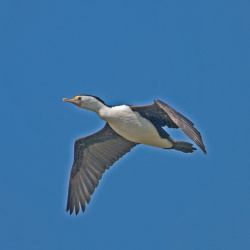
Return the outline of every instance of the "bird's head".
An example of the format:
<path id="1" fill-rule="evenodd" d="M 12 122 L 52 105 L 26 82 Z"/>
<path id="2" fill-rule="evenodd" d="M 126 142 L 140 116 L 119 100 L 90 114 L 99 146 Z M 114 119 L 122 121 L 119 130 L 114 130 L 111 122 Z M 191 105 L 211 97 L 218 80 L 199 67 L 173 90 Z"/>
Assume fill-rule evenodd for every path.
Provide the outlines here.
<path id="1" fill-rule="evenodd" d="M 104 104 L 106 107 L 106 104 L 99 98 L 95 96 L 87 95 L 79 95 L 69 99 L 67 98 L 63 98 L 63 102 L 64 101 L 72 103 L 77 106 L 81 108 L 82 108 L 94 111 L 97 112 Z"/>

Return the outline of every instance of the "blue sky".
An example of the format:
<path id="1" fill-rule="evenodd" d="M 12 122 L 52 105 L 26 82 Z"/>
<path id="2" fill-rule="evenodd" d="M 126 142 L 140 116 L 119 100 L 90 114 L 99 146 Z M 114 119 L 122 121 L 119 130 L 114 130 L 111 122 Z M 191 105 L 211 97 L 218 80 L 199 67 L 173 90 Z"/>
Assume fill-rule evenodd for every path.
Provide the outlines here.
<path id="1" fill-rule="evenodd" d="M 4 1 L 0 2 L 0 101 L 1 121 L 0 146 L 1 150 L 0 201 L 0 249 L 250 249 L 250 208 L 249 110 L 250 106 L 249 95 L 249 48 L 250 32 L 249 1 L 143 1 Z M 101 129 L 105 123 L 95 114 L 62 102 L 62 97 L 71 97 L 83 93 L 99 96 L 109 105 L 126 104 L 143 105 L 152 103 L 155 98 L 165 101 L 193 121 L 202 134 L 208 153 L 207 157 L 199 150 L 190 155 L 139 145 L 105 173 L 84 214 L 70 215 L 65 212 L 69 176 L 73 158 L 73 146 L 75 140 Z M 167 130 L 174 137 L 188 140 L 183 134 Z"/>

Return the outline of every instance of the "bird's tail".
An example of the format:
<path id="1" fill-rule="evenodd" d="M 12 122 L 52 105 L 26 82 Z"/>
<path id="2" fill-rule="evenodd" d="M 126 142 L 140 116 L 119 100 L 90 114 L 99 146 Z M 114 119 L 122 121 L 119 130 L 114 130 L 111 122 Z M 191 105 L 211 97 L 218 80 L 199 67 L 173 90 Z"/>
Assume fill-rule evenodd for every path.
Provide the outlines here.
<path id="1" fill-rule="evenodd" d="M 192 146 L 194 145 L 192 144 L 187 142 L 181 141 L 174 141 L 173 144 L 173 148 L 171 148 L 185 153 L 191 153 L 195 150 L 198 150 Z"/>

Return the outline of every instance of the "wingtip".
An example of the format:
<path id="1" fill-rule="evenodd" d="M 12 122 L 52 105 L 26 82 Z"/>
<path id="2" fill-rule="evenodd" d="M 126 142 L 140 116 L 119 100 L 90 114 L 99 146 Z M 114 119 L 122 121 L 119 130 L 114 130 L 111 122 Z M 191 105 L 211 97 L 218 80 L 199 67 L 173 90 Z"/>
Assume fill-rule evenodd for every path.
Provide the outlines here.
<path id="1" fill-rule="evenodd" d="M 73 214 L 74 208 L 70 207 L 69 203 L 68 203 L 66 208 L 66 212 L 70 211 L 69 212 L 71 216 L 72 212 Z"/>
<path id="2" fill-rule="evenodd" d="M 67 211 L 68 213 L 69 209 L 68 203 L 66 207 L 66 213 Z"/>
<path id="3" fill-rule="evenodd" d="M 207 152 L 204 145 L 202 146 L 198 145 L 205 155 L 207 155 Z"/>
<path id="4" fill-rule="evenodd" d="M 199 145 L 199 146 L 206 156 L 207 154 L 207 152 L 203 143 L 203 141 L 201 141 L 202 143 L 201 144 L 203 145 Z M 201 140 L 202 140 L 202 139 L 201 138 Z"/>

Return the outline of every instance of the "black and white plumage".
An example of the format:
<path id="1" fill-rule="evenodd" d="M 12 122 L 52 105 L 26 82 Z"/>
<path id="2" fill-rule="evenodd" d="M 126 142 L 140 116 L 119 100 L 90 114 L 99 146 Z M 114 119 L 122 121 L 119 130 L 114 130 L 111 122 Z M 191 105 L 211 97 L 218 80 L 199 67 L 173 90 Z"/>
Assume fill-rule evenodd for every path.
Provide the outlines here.
<path id="1" fill-rule="evenodd" d="M 200 134 L 192 122 L 168 105 L 160 100 L 155 100 L 154 104 L 145 106 L 137 106 L 121 105 L 112 107 L 107 105 L 98 97 L 87 95 L 80 95 L 70 99 L 65 98 L 62 100 L 75 104 L 76 106 L 96 112 L 106 123 L 103 129 L 94 134 L 76 140 L 74 151 L 74 160 L 69 183 L 67 210 L 72 214 L 75 208 L 75 213 L 78 214 L 81 208 L 84 213 L 86 202 L 90 203 L 90 197 L 93 193 L 106 169 L 108 169 L 120 158 L 127 153 L 134 147 L 139 144 L 144 144 L 166 149 L 173 149 L 187 153 L 190 153 L 196 150 L 191 143 L 180 141 L 175 141 L 162 127 L 167 126 L 170 128 L 181 128 L 184 133 L 200 147 L 206 155 L 206 151 Z"/>

